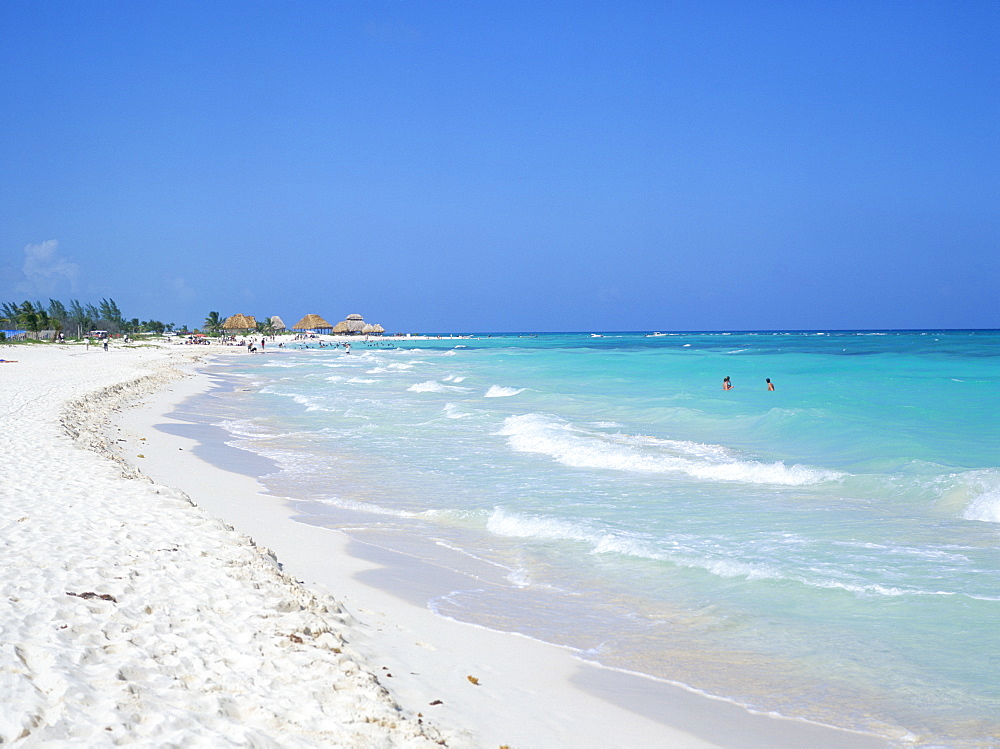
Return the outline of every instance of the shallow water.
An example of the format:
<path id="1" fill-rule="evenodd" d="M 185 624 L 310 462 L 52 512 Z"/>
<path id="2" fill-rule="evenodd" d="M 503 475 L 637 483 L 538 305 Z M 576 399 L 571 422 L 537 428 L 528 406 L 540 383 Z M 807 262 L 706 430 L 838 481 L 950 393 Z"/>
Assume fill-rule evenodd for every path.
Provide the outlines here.
<path id="1" fill-rule="evenodd" d="M 221 366 L 229 385 L 184 407 L 230 432 L 232 444 L 274 460 L 280 468 L 263 479 L 273 494 L 297 498 L 309 522 L 347 529 L 357 537 L 475 571 L 478 583 L 427 601 L 440 614 L 576 647 L 590 660 L 677 681 L 755 708 L 927 744 L 974 747 L 1000 744 L 1000 630 L 994 623 L 1000 613 L 1000 405 L 1000 333 L 985 330 L 891 333 L 552 334 L 353 345 L 353 350 L 288 348 Z M 721 390 L 724 375 L 731 375 L 735 390 Z"/>

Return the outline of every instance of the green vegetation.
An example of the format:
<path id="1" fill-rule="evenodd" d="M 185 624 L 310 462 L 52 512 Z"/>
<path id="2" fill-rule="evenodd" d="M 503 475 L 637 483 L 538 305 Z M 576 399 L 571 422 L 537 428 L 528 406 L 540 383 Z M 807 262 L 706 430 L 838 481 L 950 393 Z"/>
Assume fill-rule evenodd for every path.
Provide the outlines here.
<path id="1" fill-rule="evenodd" d="M 224 320 L 217 311 L 210 311 L 203 324 L 203 328 L 207 333 L 218 334 L 221 332 Z"/>
<path id="2" fill-rule="evenodd" d="M 47 306 L 42 301 L 6 302 L 0 302 L 0 326 L 10 329 L 23 330 L 36 340 L 43 337 L 55 339 L 61 331 L 70 337 L 81 338 L 92 330 L 105 330 L 114 335 L 122 334 L 135 335 L 146 333 L 160 334 L 174 328 L 174 324 L 152 320 L 142 321 L 138 318 L 126 319 L 114 300 L 102 298 L 99 304 L 82 304 L 78 299 L 71 300 L 68 307 L 58 300 L 50 299 Z"/>

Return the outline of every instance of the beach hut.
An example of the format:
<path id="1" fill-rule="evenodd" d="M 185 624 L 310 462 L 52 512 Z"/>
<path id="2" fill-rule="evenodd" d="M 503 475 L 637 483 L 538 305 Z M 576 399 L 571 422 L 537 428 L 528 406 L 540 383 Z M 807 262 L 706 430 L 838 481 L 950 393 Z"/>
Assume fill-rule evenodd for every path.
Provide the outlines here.
<path id="1" fill-rule="evenodd" d="M 275 315 L 270 317 L 270 325 L 272 329 L 276 332 L 284 331 L 287 329 L 285 324 L 280 316 Z"/>
<path id="2" fill-rule="evenodd" d="M 333 334 L 350 335 L 379 335 L 385 332 L 381 325 L 374 325 L 365 323 L 361 314 L 349 314 L 345 319 L 337 324 L 333 329 Z"/>
<path id="3" fill-rule="evenodd" d="M 237 314 L 227 318 L 222 325 L 222 329 L 232 334 L 240 333 L 244 334 L 252 330 L 256 330 L 257 323 L 255 318 L 252 316 Z"/>
<path id="4" fill-rule="evenodd" d="M 307 331 L 319 333 L 331 333 L 335 327 L 318 315 L 314 314 L 307 314 L 292 327 L 293 330 L 303 332 Z"/>
<path id="5" fill-rule="evenodd" d="M 345 320 L 346 325 L 349 333 L 354 334 L 359 334 L 363 332 L 365 325 L 363 318 L 360 314 L 349 314 Z"/>

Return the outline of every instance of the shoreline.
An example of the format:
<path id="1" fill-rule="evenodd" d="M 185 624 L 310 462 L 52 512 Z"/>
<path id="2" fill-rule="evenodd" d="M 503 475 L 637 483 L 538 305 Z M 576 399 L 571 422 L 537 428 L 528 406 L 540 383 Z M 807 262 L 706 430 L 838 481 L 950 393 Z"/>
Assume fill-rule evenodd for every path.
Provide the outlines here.
<path id="1" fill-rule="evenodd" d="M 423 677 L 392 684 L 415 701 L 404 705 L 417 711 L 436 698 L 459 709 L 437 706 L 437 712 L 454 725 L 475 726 L 483 746 L 495 741 L 516 747 L 574 745 L 629 746 L 667 741 L 676 746 L 889 746 L 887 739 L 792 718 L 754 713 L 732 702 L 674 683 L 585 661 L 572 649 L 435 615 L 426 608 L 427 599 L 469 582 L 465 577 L 449 589 L 448 572 L 415 558 L 355 539 L 340 531 L 312 526 L 294 507 L 294 500 L 272 496 L 251 476 L 230 474 L 233 486 L 206 488 L 201 467 L 191 466 L 182 473 L 189 478 L 198 473 L 199 488 L 182 487 L 215 514 L 276 551 L 280 563 L 307 585 L 329 590 L 352 611 L 372 613 L 395 622 L 393 637 L 384 631 L 373 633 L 371 658 L 385 660 L 389 652 L 399 654 L 394 674 L 419 661 L 421 677 L 434 672 L 432 696 Z M 133 411 L 130 427 L 148 433 L 156 429 L 168 455 L 216 463 L 220 454 L 218 445 L 206 456 L 206 441 L 180 434 L 172 411 L 187 398 L 207 392 L 214 385 L 207 383 L 145 405 L 139 418 Z M 490 682 L 491 690 L 469 689 L 469 681 L 455 669 L 462 659 L 471 664 L 465 671 L 496 674 L 488 679 L 478 675 L 481 687 Z M 454 647 L 453 668 L 426 657 L 428 643 L 438 652 Z M 421 641 L 407 642 L 400 623 L 419 624 Z M 343 562 L 335 573 L 317 562 L 316 556 L 335 556 Z M 503 707 L 503 717 L 495 719 L 496 706 L 475 698 L 488 690 Z M 244 455 L 247 461 L 268 460 L 228 445 L 225 450 Z M 563 723 L 541 719 L 538 713 L 565 714 Z M 456 647 L 455 642 L 472 639 L 476 647 Z M 251 504 L 237 507 L 253 493 Z M 226 470 L 211 464 L 210 471 Z M 530 681 L 535 691 L 525 692 Z M 172 469 L 164 464 L 165 477 Z"/>
<path id="2" fill-rule="evenodd" d="M 205 355 L 221 361 L 242 350 L 113 347 L 109 353 L 56 345 L 19 352 L 19 363 L 5 370 L 2 402 L 10 427 L 1 439 L 9 458 L 0 468 L 0 498 L 8 543 L 0 552 L 12 571 L 0 590 L 13 607 L 0 621 L 5 633 L 0 670 L 11 676 L 2 693 L 8 714 L 0 718 L 0 738 L 8 742 L 156 740 L 178 742 L 215 735 L 219 741 L 286 745 L 413 746 L 652 746 L 891 746 L 889 740 L 757 713 L 676 685 L 587 663 L 566 648 L 441 617 L 399 594 L 422 584 L 447 585 L 440 572 L 399 553 L 364 546 L 344 533 L 297 521 L 293 502 L 264 493 L 251 468 L 244 473 L 218 467 L 198 453 L 205 443 L 155 427 L 179 422 L 171 417 L 178 404 L 213 387 Z"/>
<path id="3" fill-rule="evenodd" d="M 155 348 L 113 348 L 110 352 L 57 345 L 18 352 L 18 362 L 3 370 L 0 404 L 8 428 L 0 434 L 6 460 L 0 463 L 0 521 L 3 525 L 0 589 L 6 604 L 0 618 L 4 637 L 0 647 L 0 741 L 13 746 L 71 742 L 94 746 L 134 742 L 180 745 L 199 743 L 301 746 L 327 745 L 424 747 L 465 744 L 462 734 L 440 731 L 400 708 L 364 661 L 345 641 L 354 637 L 352 620 L 335 600 L 294 583 L 265 550 L 195 505 L 178 490 L 140 476 L 108 452 L 112 419 L 138 397 L 171 389 L 174 365 L 193 361 Z"/>

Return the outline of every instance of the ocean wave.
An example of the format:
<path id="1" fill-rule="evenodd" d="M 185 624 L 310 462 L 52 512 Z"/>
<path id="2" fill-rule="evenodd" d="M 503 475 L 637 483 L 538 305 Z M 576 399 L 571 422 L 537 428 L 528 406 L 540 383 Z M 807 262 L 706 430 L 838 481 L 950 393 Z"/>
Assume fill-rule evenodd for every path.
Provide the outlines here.
<path id="1" fill-rule="evenodd" d="M 496 507 L 487 520 L 487 530 L 501 536 L 549 541 L 565 541 L 587 544 L 590 554 L 628 557 L 668 563 L 682 568 L 696 569 L 717 577 L 729 579 L 741 578 L 749 582 L 764 581 L 790 582 L 817 589 L 840 590 L 858 596 L 954 596 L 953 591 L 884 584 L 874 581 L 824 575 L 818 576 L 809 572 L 816 572 L 763 559 L 751 559 L 708 554 L 684 542 L 666 550 L 663 543 L 642 534 L 597 527 L 584 521 L 513 512 Z"/>
<path id="2" fill-rule="evenodd" d="M 769 484 L 797 486 L 814 484 L 841 479 L 843 474 L 833 471 L 799 465 L 786 466 L 782 461 L 771 463 L 744 459 L 723 446 L 651 437 L 596 432 L 578 428 L 554 418 L 534 413 L 507 417 L 497 435 L 508 437 L 508 443 L 514 451 L 547 455 L 558 462 L 571 467 L 659 473 L 681 473 L 696 479 L 754 484 Z"/>
<path id="3" fill-rule="evenodd" d="M 526 388 L 515 388 L 496 385 L 492 385 L 483 396 L 489 398 L 504 397 L 508 397 L 516 395 L 524 391 Z"/>
<path id="4" fill-rule="evenodd" d="M 423 511 L 417 512 L 385 507 L 374 503 L 360 501 L 336 497 L 325 497 L 312 500 L 330 506 L 355 511 L 359 511 L 377 515 L 395 517 L 403 519 L 418 519 L 432 516 L 431 511 Z"/>
<path id="5" fill-rule="evenodd" d="M 464 388 L 448 385 L 436 381 L 432 380 L 414 384 L 407 388 L 407 391 L 420 393 L 427 392 L 460 392 L 466 389 Z"/>
<path id="6" fill-rule="evenodd" d="M 276 395 L 280 397 L 285 397 L 290 398 L 295 402 L 306 407 L 306 411 L 332 411 L 336 410 L 325 406 L 312 399 L 297 393 L 284 392 L 265 387 L 260 390 L 260 393 Z"/>
<path id="7" fill-rule="evenodd" d="M 471 416 L 471 414 L 460 410 L 454 403 L 446 403 L 443 408 L 444 413 L 447 418 L 454 419 L 459 419 Z"/>
<path id="8" fill-rule="evenodd" d="M 487 530 L 494 534 L 507 537 L 578 542 L 589 545 L 591 554 L 612 554 L 657 560 L 665 558 L 645 540 L 629 533 L 607 529 L 594 528 L 590 523 L 554 517 L 513 512 L 498 507 L 488 516 L 486 524 Z"/>
<path id="9" fill-rule="evenodd" d="M 993 489 L 985 491 L 974 498 L 962 515 L 963 519 L 985 522 L 1000 523 L 1000 489 Z"/>

